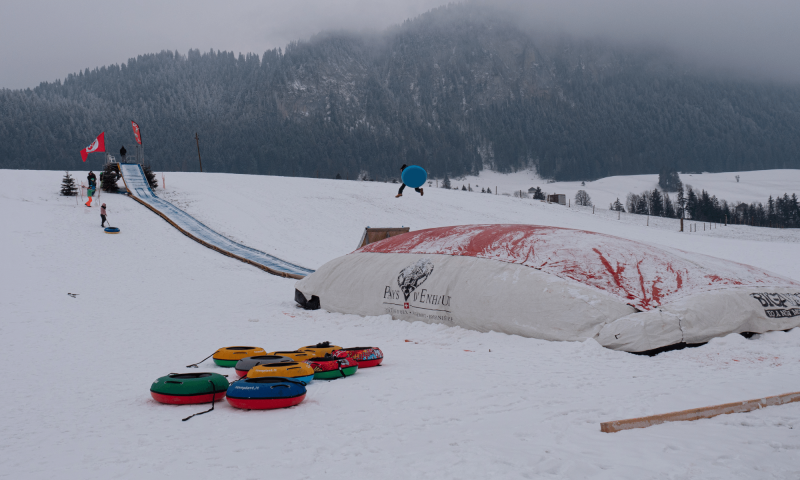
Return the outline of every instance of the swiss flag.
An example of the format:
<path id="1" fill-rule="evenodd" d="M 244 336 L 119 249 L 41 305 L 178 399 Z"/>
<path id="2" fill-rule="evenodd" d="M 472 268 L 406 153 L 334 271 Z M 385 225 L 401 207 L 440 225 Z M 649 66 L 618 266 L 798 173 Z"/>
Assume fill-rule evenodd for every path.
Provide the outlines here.
<path id="1" fill-rule="evenodd" d="M 103 131 L 95 140 L 95 141 L 80 152 L 84 162 L 86 161 L 89 153 L 96 152 L 105 152 L 104 133 Z"/>

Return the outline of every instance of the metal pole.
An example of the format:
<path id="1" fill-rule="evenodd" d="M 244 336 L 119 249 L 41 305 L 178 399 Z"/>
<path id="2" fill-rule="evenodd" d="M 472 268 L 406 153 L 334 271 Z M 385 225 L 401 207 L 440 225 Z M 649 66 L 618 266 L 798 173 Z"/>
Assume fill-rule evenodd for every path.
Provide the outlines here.
<path id="1" fill-rule="evenodd" d="M 202 165 L 201 157 L 200 156 L 199 141 L 199 137 L 196 131 L 196 135 L 195 137 L 197 144 L 198 156 L 200 167 L 200 171 L 203 172 Z"/>

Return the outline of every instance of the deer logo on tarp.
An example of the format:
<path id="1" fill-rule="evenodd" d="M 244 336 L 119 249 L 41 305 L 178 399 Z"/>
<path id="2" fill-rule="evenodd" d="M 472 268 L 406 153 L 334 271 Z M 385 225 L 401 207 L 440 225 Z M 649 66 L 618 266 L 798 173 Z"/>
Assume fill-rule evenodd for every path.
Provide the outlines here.
<path id="1" fill-rule="evenodd" d="M 434 266 L 430 259 L 424 258 L 405 268 L 401 271 L 398 277 L 398 284 L 403 293 L 406 303 L 412 292 L 418 287 L 423 284 L 433 271 Z"/>

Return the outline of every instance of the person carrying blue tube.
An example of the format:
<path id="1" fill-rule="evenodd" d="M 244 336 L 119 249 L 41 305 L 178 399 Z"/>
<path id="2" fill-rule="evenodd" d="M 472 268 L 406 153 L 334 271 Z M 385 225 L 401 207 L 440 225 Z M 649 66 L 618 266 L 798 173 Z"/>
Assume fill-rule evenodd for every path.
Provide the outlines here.
<path id="1" fill-rule="evenodd" d="M 404 189 L 406 188 L 406 184 L 401 182 L 402 184 L 396 196 L 396 198 L 401 197 Z M 415 187 L 415 191 L 420 193 L 421 196 L 424 195 L 424 191 L 422 187 L 421 186 L 416 188 Z M 402 172 L 407 168 L 407 164 L 403 164 L 401 168 L 401 179 L 402 177 Z"/>

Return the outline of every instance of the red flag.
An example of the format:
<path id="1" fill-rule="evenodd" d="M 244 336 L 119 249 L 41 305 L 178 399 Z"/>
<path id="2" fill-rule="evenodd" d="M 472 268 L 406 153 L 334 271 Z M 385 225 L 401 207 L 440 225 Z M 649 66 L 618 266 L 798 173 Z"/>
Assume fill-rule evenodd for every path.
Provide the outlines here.
<path id="1" fill-rule="evenodd" d="M 104 131 L 95 140 L 95 141 L 80 152 L 84 163 L 87 159 L 88 153 L 97 152 L 105 152 Z"/>
<path id="2" fill-rule="evenodd" d="M 138 126 L 137 122 L 131 121 L 132 126 L 136 141 L 140 146 L 142 143 L 139 124 Z"/>

